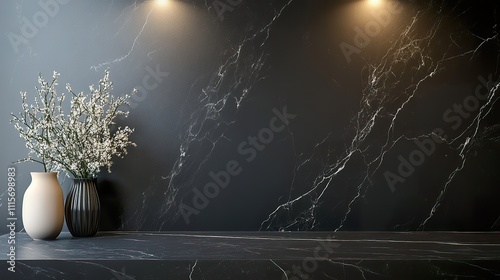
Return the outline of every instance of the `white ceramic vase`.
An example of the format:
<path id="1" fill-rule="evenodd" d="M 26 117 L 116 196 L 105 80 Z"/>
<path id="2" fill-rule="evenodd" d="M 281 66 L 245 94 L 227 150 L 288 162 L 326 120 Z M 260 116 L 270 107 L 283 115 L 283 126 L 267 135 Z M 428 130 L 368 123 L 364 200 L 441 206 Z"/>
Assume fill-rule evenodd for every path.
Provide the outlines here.
<path id="1" fill-rule="evenodd" d="M 56 239 L 60 233 L 62 229 L 64 221 L 64 201 L 62 189 L 57 179 L 57 173 L 53 172 L 31 172 L 32 181 L 26 190 L 23 197 L 22 210 L 23 225 L 27 234 L 34 240 L 39 240 Z"/>

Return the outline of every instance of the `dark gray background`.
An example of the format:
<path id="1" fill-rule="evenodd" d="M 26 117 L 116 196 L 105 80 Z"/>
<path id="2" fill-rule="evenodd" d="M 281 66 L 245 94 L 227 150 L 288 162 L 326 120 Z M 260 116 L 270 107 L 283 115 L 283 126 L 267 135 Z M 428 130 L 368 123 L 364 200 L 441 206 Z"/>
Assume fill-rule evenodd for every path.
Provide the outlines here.
<path id="1" fill-rule="evenodd" d="M 128 118 L 118 123 L 136 128 L 132 138 L 137 144 L 125 159 L 116 159 L 111 174 L 103 172 L 99 177 L 102 212 L 101 229 L 110 230 L 478 230 L 500 230 L 498 157 L 499 153 L 498 92 L 492 89 L 499 77 L 498 1 L 400 1 L 401 12 L 393 15 L 362 48 L 347 61 L 339 46 L 343 42 L 353 45 L 357 27 L 363 30 L 376 19 L 370 11 L 377 13 L 387 9 L 387 0 L 375 7 L 366 1 L 282 1 L 227 1 L 235 4 L 221 15 L 216 10 L 217 1 L 170 1 L 164 8 L 153 1 L 42 1 L 5 1 L 0 12 L 1 94 L 0 127 L 1 131 L 0 220 L 6 221 L 7 211 L 6 193 L 7 167 L 17 168 L 17 217 L 21 217 L 22 194 L 30 182 L 30 171 L 41 171 L 40 166 L 33 164 L 11 164 L 28 153 L 9 120 L 11 112 L 20 112 L 20 90 L 33 94 L 39 72 L 48 80 L 54 70 L 61 73 L 60 84 L 70 83 L 76 91 L 87 91 L 89 84 L 96 84 L 106 68 L 110 69 L 115 95 L 122 95 L 143 84 L 153 68 L 169 74 L 135 99 Z M 184 204 L 193 207 L 194 188 L 201 189 L 211 181 L 210 172 L 219 172 L 234 159 L 243 170 L 203 208 L 186 223 L 179 207 Z M 444 129 L 448 142 L 439 144 L 405 181 L 390 188 L 384 176 L 388 172 L 397 173 L 401 158 L 408 159 L 418 148 L 414 141 L 428 141 L 436 128 Z M 275 110 L 285 109 L 296 117 L 250 162 L 238 150 L 238 145 L 268 126 Z M 490 100 L 484 100 L 455 128 L 442 116 L 455 104 L 463 104 L 481 83 L 477 77 L 492 78 Z M 33 23 L 42 12 L 48 15 L 45 24 L 16 49 L 9 40 L 9 34 L 21 34 L 26 19 Z M 64 193 L 68 193 L 70 180 L 60 176 Z M 51 15 L 41 6 L 51 2 Z M 8 231 L 0 226 L 0 234 Z"/>

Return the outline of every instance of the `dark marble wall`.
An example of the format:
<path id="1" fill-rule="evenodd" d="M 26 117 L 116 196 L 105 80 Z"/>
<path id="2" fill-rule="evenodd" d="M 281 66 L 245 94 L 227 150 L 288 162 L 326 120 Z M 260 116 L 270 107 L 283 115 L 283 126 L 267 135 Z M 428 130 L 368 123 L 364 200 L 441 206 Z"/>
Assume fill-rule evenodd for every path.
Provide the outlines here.
<path id="1" fill-rule="evenodd" d="M 21 197 L 30 180 L 29 171 L 40 171 L 40 166 L 32 164 L 10 164 L 27 152 L 9 121 L 9 114 L 20 110 L 19 90 L 33 92 L 38 72 L 48 79 L 54 70 L 59 71 L 61 84 L 69 83 L 79 91 L 98 81 L 106 68 L 110 70 L 116 96 L 129 93 L 134 86 L 140 91 L 131 104 L 130 117 L 118 122 L 136 128 L 132 138 L 137 144 L 126 158 L 116 160 L 111 174 L 102 173 L 99 180 L 102 208 L 102 230 L 500 230 L 500 176 L 498 172 L 500 150 L 499 97 L 500 68 L 499 5 L 495 0 L 465 1 L 382 1 L 284 0 L 254 1 L 241 0 L 169 1 L 164 5 L 155 1 L 16 0 L 3 2 L 0 13 L 1 165 L 0 219 L 7 218 L 7 168 L 16 167 L 17 189 L 17 211 L 20 218 Z M 61 177 L 64 193 L 68 192 L 69 180 Z"/>

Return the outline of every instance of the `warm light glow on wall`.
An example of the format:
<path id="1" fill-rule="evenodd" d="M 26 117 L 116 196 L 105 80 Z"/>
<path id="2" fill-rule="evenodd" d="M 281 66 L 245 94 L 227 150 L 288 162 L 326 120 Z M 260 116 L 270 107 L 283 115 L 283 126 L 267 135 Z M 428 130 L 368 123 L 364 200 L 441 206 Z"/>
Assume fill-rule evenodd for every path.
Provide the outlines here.
<path id="1" fill-rule="evenodd" d="M 380 5 L 382 1 L 380 0 L 368 0 L 370 4 L 376 6 L 376 5 Z"/>
<path id="2" fill-rule="evenodd" d="M 168 2 L 168 0 L 156 0 L 156 3 L 161 6 L 165 6 Z"/>

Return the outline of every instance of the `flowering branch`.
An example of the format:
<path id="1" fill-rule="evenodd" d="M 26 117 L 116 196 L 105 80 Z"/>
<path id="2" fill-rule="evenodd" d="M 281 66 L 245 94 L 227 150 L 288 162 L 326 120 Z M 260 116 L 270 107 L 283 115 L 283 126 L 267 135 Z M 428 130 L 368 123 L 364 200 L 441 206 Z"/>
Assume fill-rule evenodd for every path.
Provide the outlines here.
<path id="1" fill-rule="evenodd" d="M 124 157 L 127 153 L 127 146 L 137 146 L 128 139 L 134 130 L 128 127 L 115 127 L 115 117 L 122 115 L 127 117 L 129 113 L 119 109 L 129 104 L 128 100 L 132 96 L 115 97 L 110 94 L 112 83 L 109 79 L 109 71 L 106 69 L 104 77 L 100 80 L 97 88 L 90 86 L 90 94 L 75 93 L 69 84 L 65 85 L 67 90 L 71 94 L 70 107 L 70 113 L 66 115 L 63 110 L 65 94 L 58 95 L 56 91 L 59 74 L 54 71 L 52 83 L 47 83 L 40 75 L 38 81 L 40 86 L 35 97 L 34 104 L 27 105 L 26 92 L 21 92 L 22 106 L 22 111 L 18 116 L 11 113 L 14 126 L 25 141 L 29 152 L 28 157 L 19 161 L 29 161 L 41 163 L 46 171 L 65 171 L 70 175 L 76 178 L 86 178 L 95 177 L 101 167 L 105 167 L 110 172 L 113 156 Z M 132 94 L 136 93 L 135 88 Z"/>

